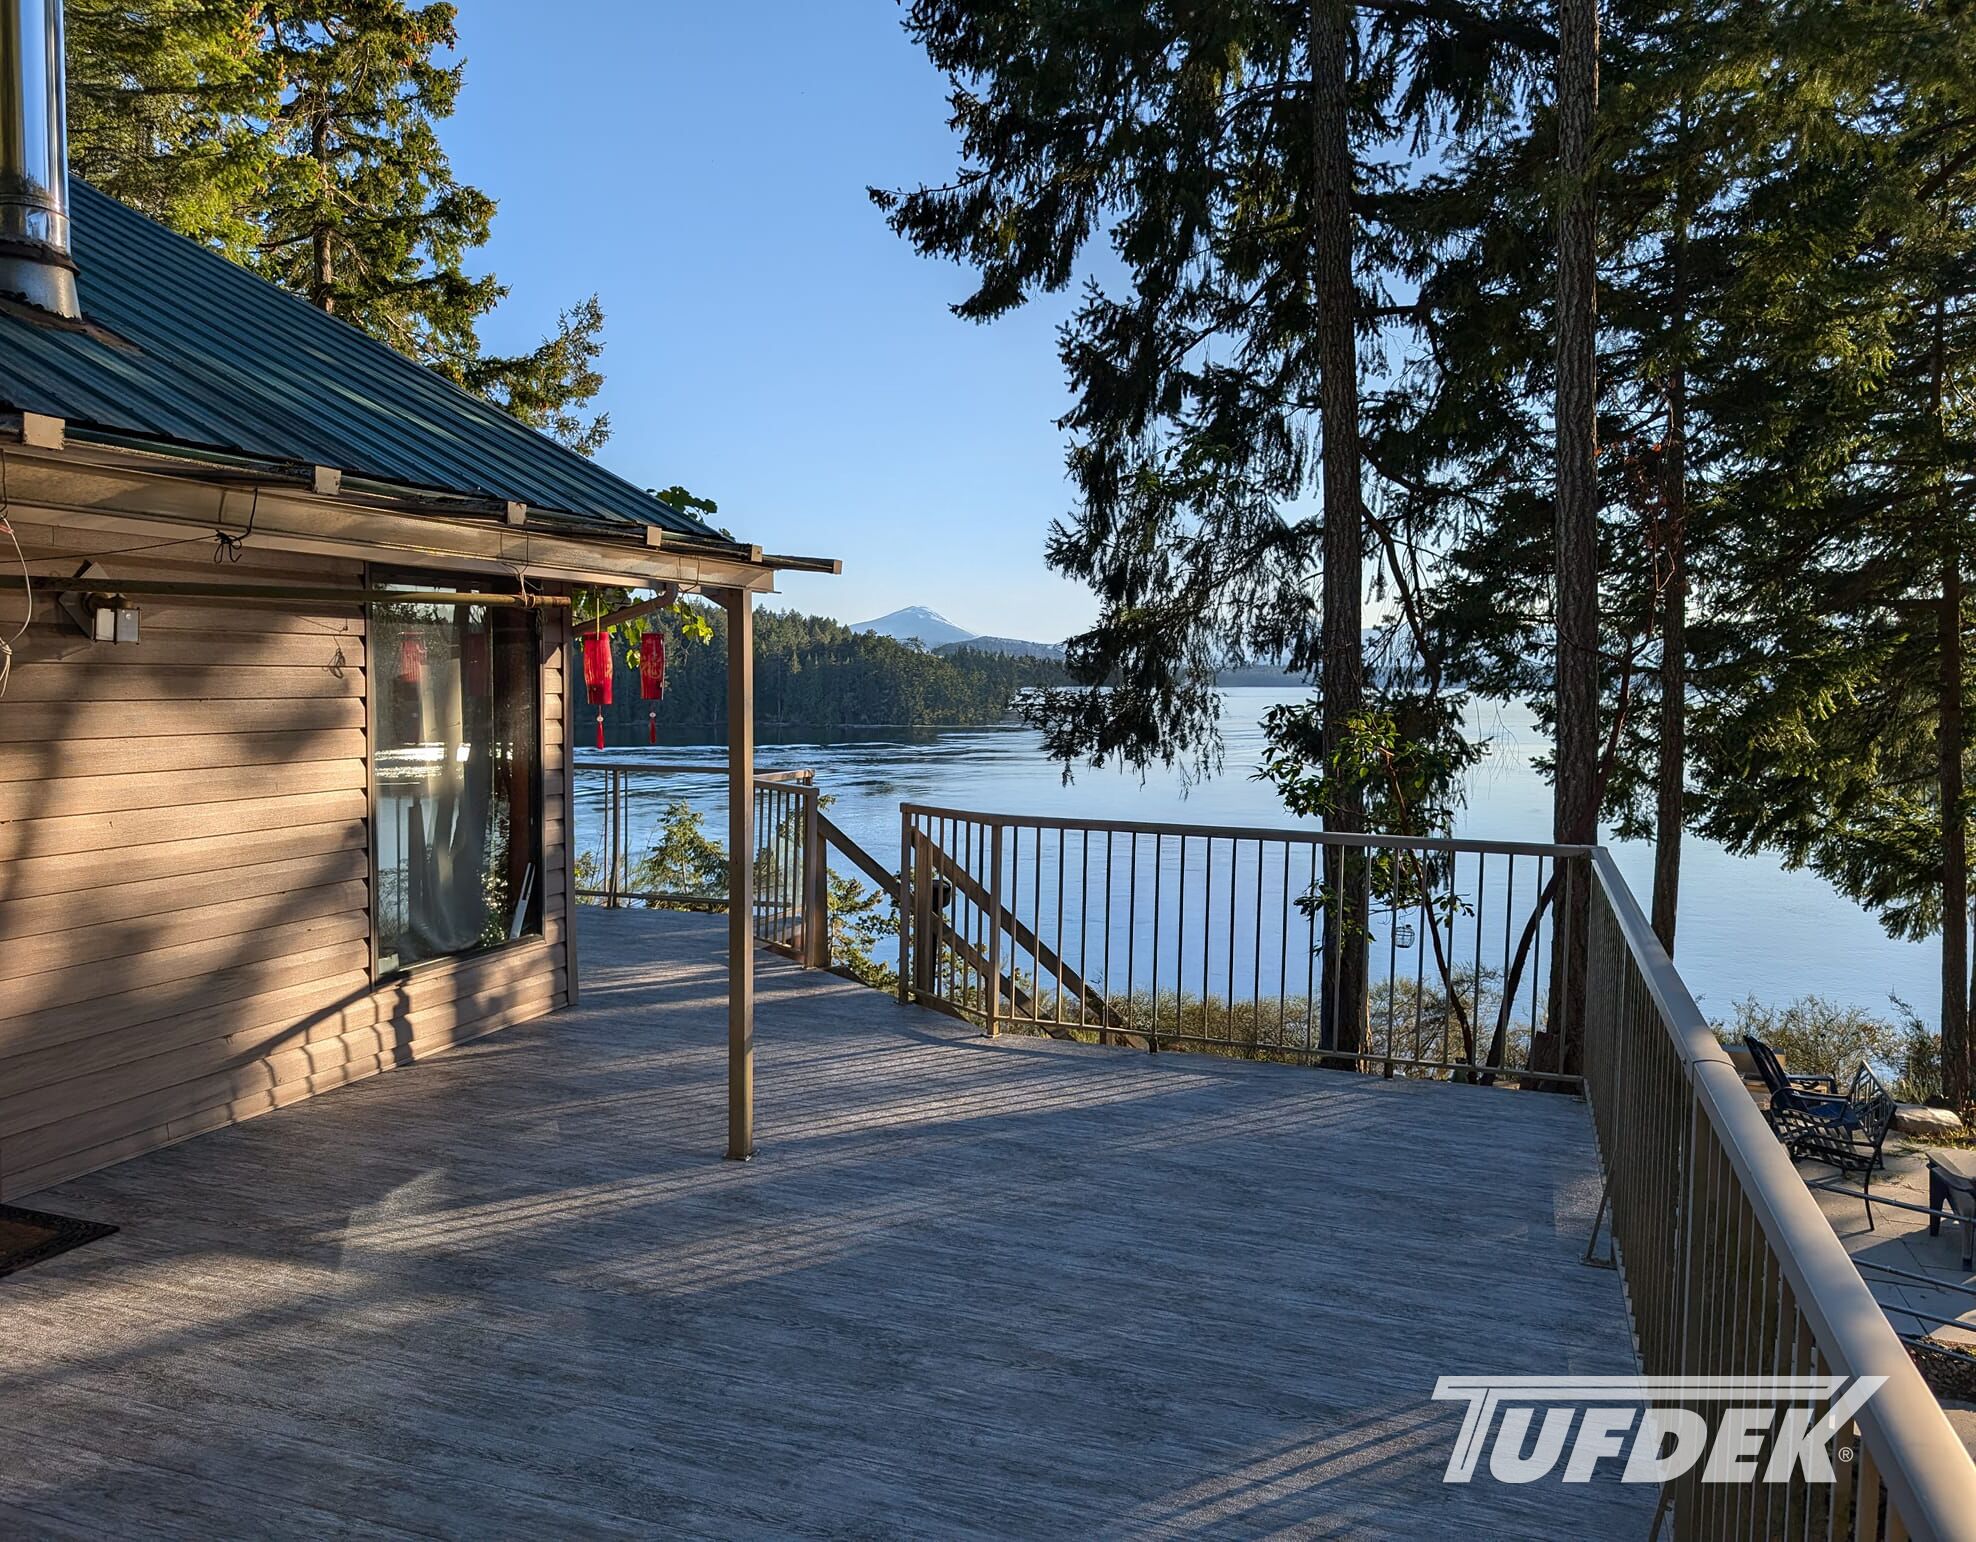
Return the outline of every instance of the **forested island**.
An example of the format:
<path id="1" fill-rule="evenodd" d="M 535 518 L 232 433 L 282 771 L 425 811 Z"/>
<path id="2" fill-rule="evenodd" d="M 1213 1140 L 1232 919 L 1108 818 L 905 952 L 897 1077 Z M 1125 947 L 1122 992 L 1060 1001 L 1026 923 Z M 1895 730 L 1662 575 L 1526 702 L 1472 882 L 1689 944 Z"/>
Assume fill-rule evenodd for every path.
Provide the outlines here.
<path id="1" fill-rule="evenodd" d="M 929 652 L 882 635 L 855 632 L 831 618 L 765 609 L 755 614 L 757 724 L 773 728 L 822 728 L 961 726 L 999 722 L 1009 716 L 1012 699 L 1023 689 L 1065 683 L 1065 672 L 1055 660 L 958 647 Z M 652 710 L 664 734 L 686 729 L 724 730 L 726 709 L 725 616 L 719 609 L 692 605 L 687 615 L 713 627 L 712 641 L 696 640 L 687 617 L 667 612 L 653 618 L 654 628 L 664 634 L 667 652 L 666 689 L 661 702 L 641 700 L 639 670 L 625 661 L 633 649 L 614 637 L 613 704 L 602 709 L 609 744 L 646 744 Z M 578 704 L 577 741 L 592 742 L 596 709 Z M 572 679 L 581 680 L 580 661 L 572 661 Z"/>

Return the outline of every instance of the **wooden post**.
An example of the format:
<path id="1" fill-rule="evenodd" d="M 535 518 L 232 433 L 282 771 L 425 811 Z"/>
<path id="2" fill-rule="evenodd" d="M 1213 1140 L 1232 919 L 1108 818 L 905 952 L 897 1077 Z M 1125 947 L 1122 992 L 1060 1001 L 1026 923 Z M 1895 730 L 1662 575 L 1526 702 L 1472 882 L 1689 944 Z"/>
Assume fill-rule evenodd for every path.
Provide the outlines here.
<path id="1" fill-rule="evenodd" d="M 818 790 L 813 784 L 803 792 L 803 958 L 808 967 L 827 968 L 831 962 L 826 853 L 821 827 Z"/>
<path id="2" fill-rule="evenodd" d="M 752 597 L 747 590 L 734 590 L 725 597 L 728 695 L 729 911 L 728 1095 L 729 1109 L 728 1160 L 749 1160 L 754 1153 L 753 1108 L 754 967 L 754 813 L 753 634 Z"/>
<path id="3" fill-rule="evenodd" d="M 608 787 L 606 908 L 617 908 L 621 878 L 619 854 L 621 839 L 623 811 L 623 787 L 621 771 L 614 768 L 607 773 Z"/>
<path id="4" fill-rule="evenodd" d="M 905 1004 L 910 998 L 913 896 L 912 849 L 912 816 L 902 806 L 900 860 L 896 899 L 899 952 L 897 995 L 900 1002 Z"/>
<path id="5" fill-rule="evenodd" d="M 577 1007 L 580 996 L 579 938 L 579 903 L 576 892 L 575 857 L 578 842 L 576 765 L 574 759 L 575 737 L 575 711 L 572 696 L 570 667 L 573 650 L 573 634 L 568 613 L 551 613 L 545 617 L 544 635 L 553 638 L 557 664 L 557 682 L 562 704 L 562 749 L 560 761 L 563 780 L 562 813 L 565 833 L 562 854 L 565 888 L 563 906 L 564 945 L 567 982 L 567 1005 Z M 375 774 L 375 756 L 366 756 L 373 779 Z"/>
<path id="6" fill-rule="evenodd" d="M 912 838 L 913 954 L 913 988 L 915 996 L 922 1000 L 933 1000 L 936 995 L 938 964 L 934 920 L 935 908 L 929 837 L 915 830 Z"/>
<path id="7" fill-rule="evenodd" d="M 998 822 L 992 826 L 990 840 L 988 969 L 985 984 L 986 995 L 985 1010 L 987 1035 L 992 1038 L 998 1034 L 997 1021 L 1000 1005 L 1003 916 L 1001 901 L 1001 877 L 1003 861 L 1003 826 Z"/>

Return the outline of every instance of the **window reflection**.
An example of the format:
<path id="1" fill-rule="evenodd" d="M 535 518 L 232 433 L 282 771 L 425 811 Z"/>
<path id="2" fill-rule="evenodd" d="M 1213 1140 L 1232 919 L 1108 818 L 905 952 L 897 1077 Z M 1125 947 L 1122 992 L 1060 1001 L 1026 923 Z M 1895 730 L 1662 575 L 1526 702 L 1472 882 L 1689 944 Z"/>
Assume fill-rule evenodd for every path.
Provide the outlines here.
<path id="1" fill-rule="evenodd" d="M 503 607 L 393 603 L 372 606 L 368 658 L 373 700 L 378 965 L 382 973 L 435 957 L 494 946 L 540 929 L 539 733 L 536 694 L 536 628 L 530 612 Z"/>

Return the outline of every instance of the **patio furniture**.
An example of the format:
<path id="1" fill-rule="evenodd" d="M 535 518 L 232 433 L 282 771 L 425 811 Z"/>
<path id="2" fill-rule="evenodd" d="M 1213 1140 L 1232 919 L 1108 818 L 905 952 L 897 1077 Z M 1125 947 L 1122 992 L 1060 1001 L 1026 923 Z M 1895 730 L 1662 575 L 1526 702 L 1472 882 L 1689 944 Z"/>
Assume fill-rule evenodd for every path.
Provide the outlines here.
<path id="1" fill-rule="evenodd" d="M 1895 1110 L 1895 1102 L 1871 1069 L 1862 1063 L 1844 1097 L 1806 1091 L 1790 1085 L 1773 1094 L 1768 1115 L 1772 1127 L 1794 1160 L 1816 1160 L 1835 1168 L 1839 1174 L 1858 1173 L 1870 1229 L 1874 1224 L 1870 1186 L 1872 1173 L 1883 1165 L 1882 1147 Z M 1823 1182 L 1812 1186 L 1846 1192 L 1837 1183 Z"/>
<path id="2" fill-rule="evenodd" d="M 1966 1272 L 1976 1267 L 1976 1152 L 1936 1151 L 1925 1154 L 1929 1180 L 1928 1204 L 1930 1236 L 1938 1235 L 1944 1214 L 1953 1222 L 1960 1222 L 1964 1230 L 1961 1266 Z"/>
<path id="3" fill-rule="evenodd" d="M 1787 1073 L 1781 1059 L 1771 1046 L 1752 1035 L 1744 1035 L 1744 1047 L 1757 1076 L 1772 1099 L 1787 1093 L 1806 1093 L 1838 1097 L 1839 1089 L 1836 1076 L 1825 1073 Z M 1770 1119 L 1774 1130 L 1776 1120 Z"/>

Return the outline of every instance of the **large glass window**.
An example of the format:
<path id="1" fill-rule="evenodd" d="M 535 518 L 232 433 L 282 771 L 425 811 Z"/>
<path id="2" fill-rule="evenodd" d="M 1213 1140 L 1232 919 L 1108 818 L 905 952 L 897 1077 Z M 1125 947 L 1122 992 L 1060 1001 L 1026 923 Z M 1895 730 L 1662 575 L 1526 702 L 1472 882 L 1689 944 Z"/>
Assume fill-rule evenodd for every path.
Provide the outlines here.
<path id="1" fill-rule="evenodd" d="M 373 726 L 375 902 L 379 972 L 386 973 L 431 958 L 495 946 L 541 930 L 540 737 L 537 696 L 537 629 L 533 613 L 519 608 L 405 602 L 372 605 L 368 654 Z"/>

